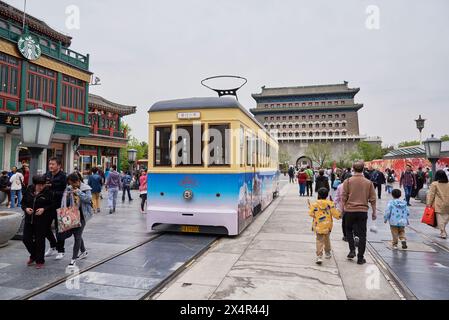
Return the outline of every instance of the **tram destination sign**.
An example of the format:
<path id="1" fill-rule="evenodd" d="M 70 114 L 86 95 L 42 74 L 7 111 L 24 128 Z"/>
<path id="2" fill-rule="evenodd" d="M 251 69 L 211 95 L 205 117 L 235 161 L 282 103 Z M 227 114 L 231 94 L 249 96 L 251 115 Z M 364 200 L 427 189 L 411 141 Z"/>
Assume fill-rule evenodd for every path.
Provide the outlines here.
<path id="1" fill-rule="evenodd" d="M 0 125 L 3 125 L 13 127 L 20 128 L 21 125 L 20 116 L 16 115 L 8 114 L 0 114 Z"/>
<path id="2" fill-rule="evenodd" d="M 200 119 L 201 115 L 201 113 L 199 112 L 181 112 L 183 113 L 178 113 L 178 119 Z"/>

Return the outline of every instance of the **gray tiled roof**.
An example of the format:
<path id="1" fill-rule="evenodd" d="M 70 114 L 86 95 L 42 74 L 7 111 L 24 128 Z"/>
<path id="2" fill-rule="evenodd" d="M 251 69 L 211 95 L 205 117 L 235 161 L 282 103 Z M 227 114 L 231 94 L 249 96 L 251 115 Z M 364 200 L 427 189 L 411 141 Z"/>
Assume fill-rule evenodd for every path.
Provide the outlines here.
<path id="1" fill-rule="evenodd" d="M 418 145 L 420 146 L 416 146 L 400 148 L 394 150 L 390 152 L 384 156 L 384 159 L 407 158 L 420 157 L 424 157 L 426 156 L 425 149 L 423 145 Z M 441 150 L 442 156 L 446 157 L 449 156 L 449 141 L 446 141 L 442 143 L 442 144 Z"/>

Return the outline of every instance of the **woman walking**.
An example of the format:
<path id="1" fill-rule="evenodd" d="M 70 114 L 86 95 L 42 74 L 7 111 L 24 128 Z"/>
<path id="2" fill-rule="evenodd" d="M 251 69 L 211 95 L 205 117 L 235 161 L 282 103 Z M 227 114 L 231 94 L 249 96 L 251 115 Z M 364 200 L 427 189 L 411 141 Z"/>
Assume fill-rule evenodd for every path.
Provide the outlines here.
<path id="1" fill-rule="evenodd" d="M 141 175 L 139 179 L 139 189 L 141 201 L 141 213 L 144 214 L 146 213 L 145 206 L 146 206 L 147 196 L 147 170 L 142 170 L 141 173 Z"/>
<path id="2" fill-rule="evenodd" d="M 308 176 L 306 173 L 304 168 L 301 168 L 297 178 L 298 180 L 299 186 L 299 190 L 300 196 L 305 196 L 306 189 Z"/>
<path id="3" fill-rule="evenodd" d="M 92 198 L 91 187 L 81 181 L 77 173 L 73 173 L 67 177 L 68 186 L 65 191 L 65 199 L 70 199 L 70 196 L 73 195 L 74 203 L 73 205 L 79 208 L 80 214 L 81 226 L 67 231 L 63 233 L 59 234 L 58 241 L 61 241 L 61 246 L 64 247 L 64 241 L 74 235 L 74 240 L 73 253 L 71 261 L 68 267 L 72 268 L 76 266 L 76 261 L 80 259 L 85 259 L 88 255 L 82 236 L 86 223 L 92 216 L 92 208 L 91 204 Z"/>
<path id="4" fill-rule="evenodd" d="M 449 221 L 449 187 L 448 178 L 446 174 L 442 169 L 436 172 L 434 181 L 431 185 L 427 197 L 427 205 L 433 207 L 435 211 L 440 232 L 440 237 L 445 240 L 447 237 L 446 227 Z"/>
<path id="5" fill-rule="evenodd" d="M 46 186 L 46 178 L 42 175 L 34 175 L 32 181 L 34 183 L 25 190 L 22 202 L 22 208 L 25 213 L 25 221 L 23 233 L 23 242 L 27 249 L 30 255 L 27 265 L 30 266 L 36 263 L 36 269 L 42 269 L 45 262 L 44 256 L 45 252 L 45 242 L 48 222 L 51 218 L 51 212 L 54 205 L 52 197 L 52 192 Z"/>

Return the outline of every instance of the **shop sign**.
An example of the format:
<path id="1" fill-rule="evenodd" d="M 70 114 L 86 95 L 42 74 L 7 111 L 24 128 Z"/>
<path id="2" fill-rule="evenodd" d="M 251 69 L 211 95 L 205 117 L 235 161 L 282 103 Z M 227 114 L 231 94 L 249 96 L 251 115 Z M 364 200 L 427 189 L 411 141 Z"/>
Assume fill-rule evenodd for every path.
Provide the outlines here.
<path id="1" fill-rule="evenodd" d="M 17 45 L 20 52 L 27 60 L 31 60 L 31 61 L 39 59 L 42 53 L 42 50 L 40 46 L 39 39 L 36 37 L 28 33 L 24 34 L 22 34 L 19 38 Z"/>
<path id="2" fill-rule="evenodd" d="M 20 116 L 16 115 L 6 114 L 0 114 L 0 125 L 4 125 L 14 127 L 20 128 L 21 124 L 20 120 Z"/>

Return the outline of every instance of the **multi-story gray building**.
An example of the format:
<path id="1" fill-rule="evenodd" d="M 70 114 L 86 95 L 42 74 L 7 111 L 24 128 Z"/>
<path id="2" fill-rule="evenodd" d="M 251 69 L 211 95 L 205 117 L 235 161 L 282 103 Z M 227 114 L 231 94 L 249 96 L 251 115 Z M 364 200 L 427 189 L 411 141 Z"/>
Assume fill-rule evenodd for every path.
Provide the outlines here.
<path id="1" fill-rule="evenodd" d="M 257 101 L 257 107 L 251 110 L 258 121 L 274 134 L 277 135 L 281 150 L 288 153 L 290 157 L 290 163 L 300 165 L 310 164 L 310 160 L 305 156 L 307 148 L 310 143 L 330 143 L 332 150 L 333 159 L 338 160 L 356 148 L 358 142 L 368 138 L 360 135 L 359 128 L 358 111 L 363 108 L 363 104 L 356 103 L 354 99 L 360 88 L 348 88 L 348 82 L 342 84 L 322 85 L 291 87 L 269 88 L 262 87 L 262 92 L 251 96 Z"/>

